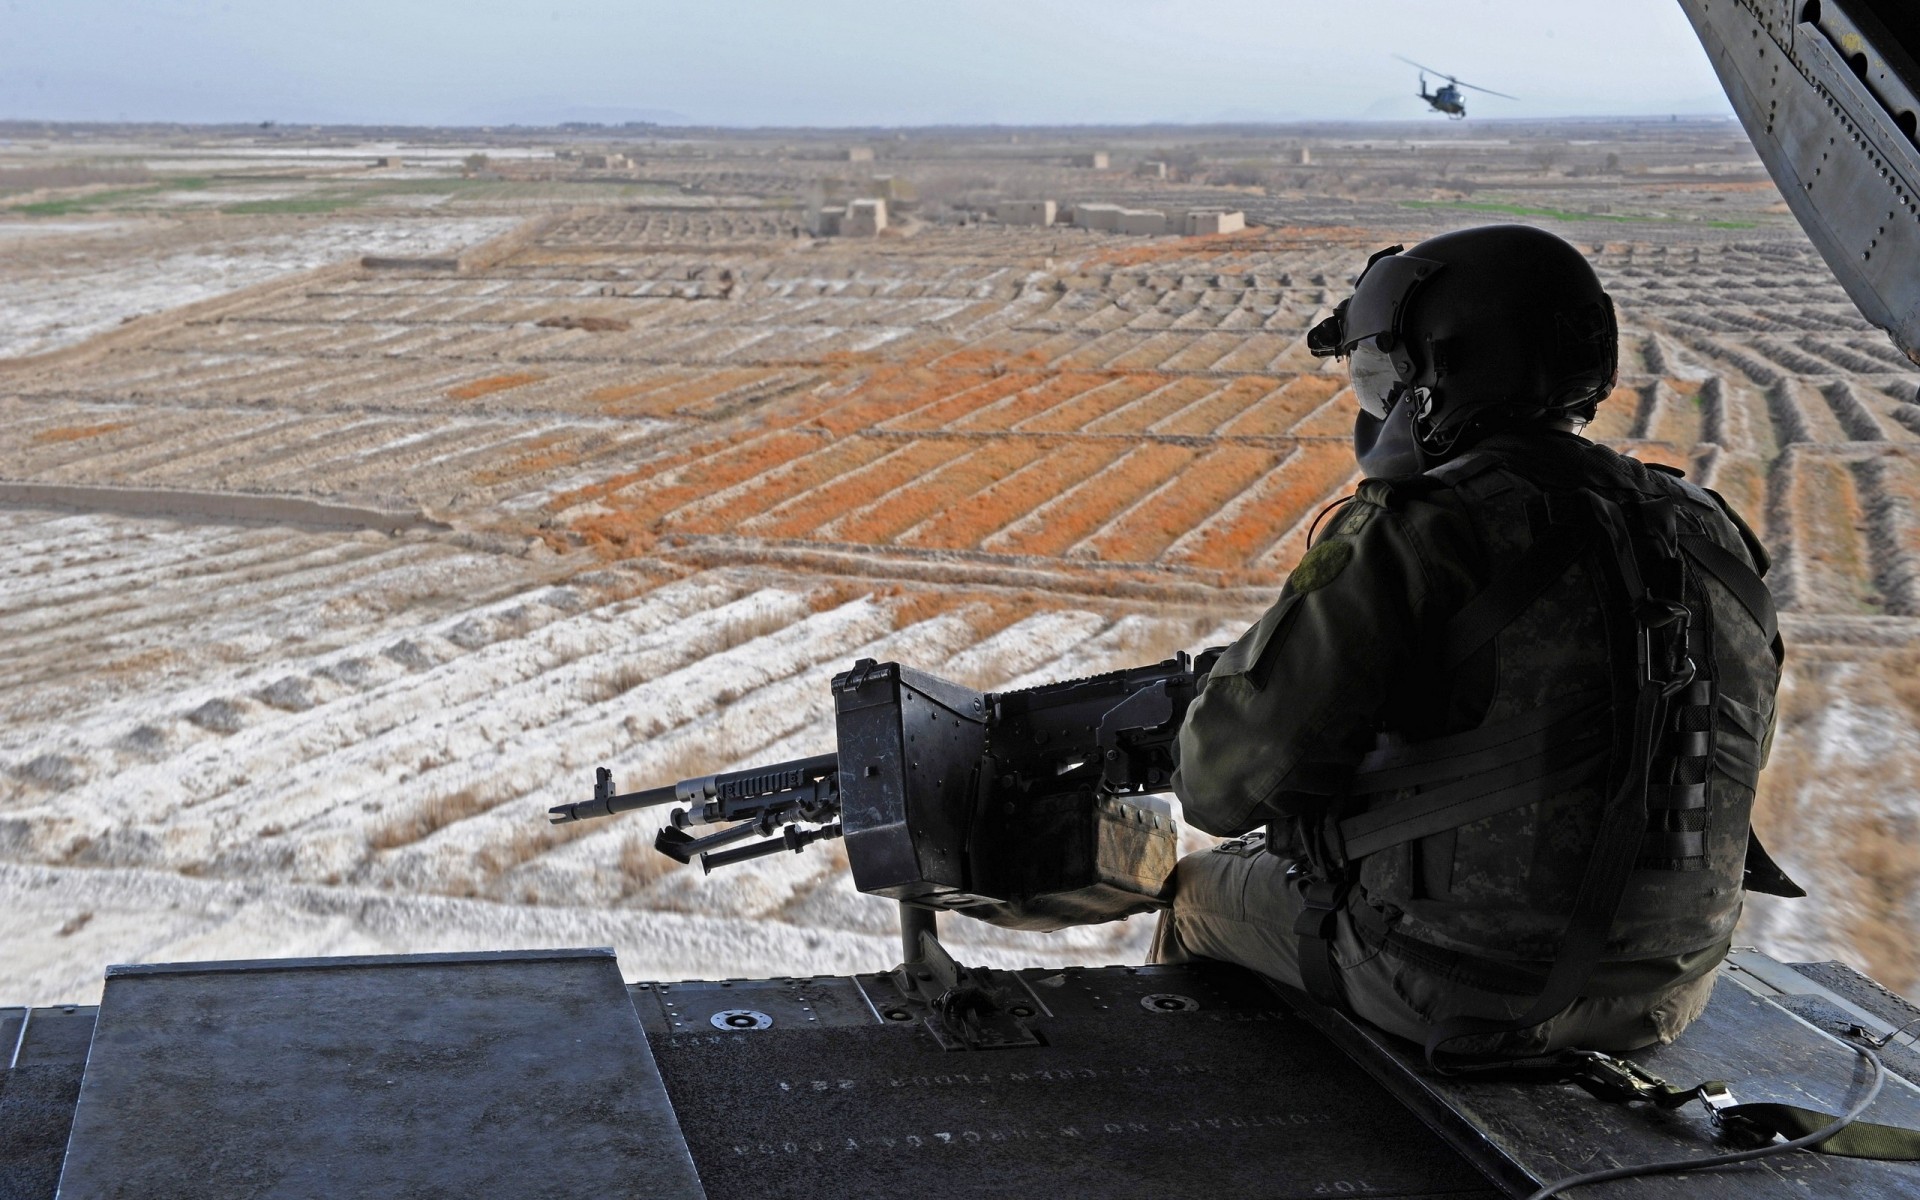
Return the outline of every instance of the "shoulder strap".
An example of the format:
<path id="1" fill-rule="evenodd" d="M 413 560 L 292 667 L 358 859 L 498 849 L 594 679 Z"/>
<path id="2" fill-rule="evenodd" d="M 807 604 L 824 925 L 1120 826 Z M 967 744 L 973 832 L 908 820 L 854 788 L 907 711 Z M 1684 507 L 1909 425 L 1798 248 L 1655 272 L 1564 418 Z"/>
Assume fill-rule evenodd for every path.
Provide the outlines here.
<path id="1" fill-rule="evenodd" d="M 1438 657 L 1443 671 L 1457 668 L 1522 614 L 1548 587 L 1564 575 L 1571 565 L 1592 547 L 1596 527 L 1592 515 L 1594 510 L 1580 498 L 1590 492 L 1573 496 L 1547 495 L 1549 524 L 1517 562 L 1467 603 L 1442 632 Z"/>
<path id="2" fill-rule="evenodd" d="M 1772 559 L 1757 536 L 1740 514 L 1720 493 L 1710 488 L 1700 486 L 1699 490 L 1707 495 L 1735 528 L 1755 565 L 1756 573 L 1763 577 L 1768 573 Z"/>
<path id="3" fill-rule="evenodd" d="M 1760 626 L 1767 640 L 1778 645 L 1779 634 L 1777 614 L 1770 591 L 1758 573 L 1732 553 L 1708 537 L 1698 534 L 1683 534 L 1680 538 L 1681 550 L 1694 562 L 1727 588 Z"/>
<path id="4" fill-rule="evenodd" d="M 1452 486 L 1499 465 L 1501 460 L 1499 456 L 1487 451 L 1471 451 L 1425 472 L 1426 477 L 1437 480 L 1443 485 Z"/>

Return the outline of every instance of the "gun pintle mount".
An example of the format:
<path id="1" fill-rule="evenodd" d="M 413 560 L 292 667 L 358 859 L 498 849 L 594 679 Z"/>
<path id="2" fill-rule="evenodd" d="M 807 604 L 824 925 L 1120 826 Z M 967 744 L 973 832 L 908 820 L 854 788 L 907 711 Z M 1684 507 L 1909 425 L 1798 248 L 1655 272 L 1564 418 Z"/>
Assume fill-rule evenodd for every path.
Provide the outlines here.
<path id="1" fill-rule="evenodd" d="M 654 847 L 682 864 L 698 859 L 706 870 L 843 836 L 858 889 L 923 907 L 964 909 L 997 923 L 1044 929 L 1156 907 L 1178 847 L 1170 806 L 1152 795 L 1171 788 L 1174 738 L 1219 649 L 1193 659 L 1183 652 L 1160 663 L 1014 691 L 987 694 L 893 663 L 864 659 L 833 679 L 838 752 L 720 773 L 618 794 L 609 768 L 599 767 L 592 799 L 550 809 L 555 824 L 674 804 Z"/>

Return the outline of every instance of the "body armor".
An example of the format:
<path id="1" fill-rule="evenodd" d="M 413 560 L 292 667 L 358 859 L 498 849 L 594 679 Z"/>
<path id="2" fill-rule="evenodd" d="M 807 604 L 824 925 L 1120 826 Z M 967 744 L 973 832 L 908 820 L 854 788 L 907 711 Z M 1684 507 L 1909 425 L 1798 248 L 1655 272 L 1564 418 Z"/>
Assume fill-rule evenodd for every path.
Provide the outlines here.
<path id="1" fill-rule="evenodd" d="M 1797 894 L 1750 837 L 1751 806 L 1770 731 L 1781 653 L 1759 545 L 1714 494 L 1575 438 L 1491 437 L 1473 452 L 1419 477 L 1362 484 L 1361 498 L 1390 508 L 1407 493 L 1465 514 L 1485 554 L 1487 587 L 1429 639 L 1428 690 L 1398 697 L 1375 747 L 1357 766 L 1344 796 L 1300 831 L 1319 876 L 1299 925 L 1307 984 L 1318 992 L 1312 960 L 1335 912 L 1348 912 L 1364 939 L 1437 975 L 1561 1008 L 1576 995 L 1638 990 L 1631 964 L 1724 945 L 1731 938 L 1745 887 Z M 1437 1031 L 1438 1041 L 1490 1029 Z"/>

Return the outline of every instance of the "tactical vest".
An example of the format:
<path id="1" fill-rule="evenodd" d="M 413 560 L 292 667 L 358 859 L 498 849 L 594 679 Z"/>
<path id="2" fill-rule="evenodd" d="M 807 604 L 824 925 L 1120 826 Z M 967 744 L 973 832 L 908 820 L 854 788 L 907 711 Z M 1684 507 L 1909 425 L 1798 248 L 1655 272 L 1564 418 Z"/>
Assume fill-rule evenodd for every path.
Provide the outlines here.
<path id="1" fill-rule="evenodd" d="M 1749 820 L 1781 666 L 1777 621 L 1764 583 L 1765 553 L 1713 494 L 1655 469 L 1604 471 L 1604 478 L 1540 479 L 1515 460 L 1482 450 L 1412 480 L 1363 484 L 1362 498 L 1391 506 L 1408 491 L 1457 506 L 1472 521 L 1486 557 L 1488 585 L 1430 639 L 1431 657 L 1422 674 L 1448 695 L 1421 697 L 1427 710 L 1485 702 L 1479 722 L 1466 730 L 1422 737 L 1391 729 L 1358 765 L 1347 793 L 1311 837 L 1320 874 L 1297 928 L 1309 990 L 1331 991 L 1328 943 L 1335 912 L 1349 912 L 1362 938 L 1434 973 L 1492 991 L 1538 998 L 1524 1022 L 1435 1032 L 1440 1039 L 1537 1025 L 1587 990 L 1594 965 L 1655 959 L 1724 944 L 1732 934 L 1745 888 L 1799 894 L 1752 840 Z"/>

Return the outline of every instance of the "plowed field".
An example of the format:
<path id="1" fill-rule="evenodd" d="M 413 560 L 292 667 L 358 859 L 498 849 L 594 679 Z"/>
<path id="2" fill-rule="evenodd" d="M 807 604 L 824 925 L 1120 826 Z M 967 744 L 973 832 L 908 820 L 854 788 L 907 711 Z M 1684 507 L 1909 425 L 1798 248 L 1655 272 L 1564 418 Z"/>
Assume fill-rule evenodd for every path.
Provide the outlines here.
<path id="1" fill-rule="evenodd" d="M 601 764 L 627 787 L 829 748 L 828 678 L 858 657 L 894 658 L 983 687 L 1079 675 L 1230 640 L 1275 596 L 1318 512 L 1353 488 L 1352 395 L 1338 366 L 1307 355 L 1303 335 L 1379 245 L 1483 220 L 1431 184 L 1391 184 L 1372 146 L 1331 140 L 1314 151 L 1328 173 L 1244 185 L 1109 179 L 974 147 L 891 164 L 939 199 L 887 238 L 812 239 L 796 197 L 830 165 L 745 139 L 646 168 L 671 198 L 584 191 L 578 204 L 531 180 L 459 192 L 450 211 L 379 212 L 334 230 L 353 253 L 296 262 L 209 299 L 200 283 L 129 326 L 14 332 L 0 371 L 0 634 L 8 675 L 0 706 L 0 1002 L 86 1000 L 107 961 L 614 942 L 629 972 L 653 978 L 871 969 L 891 959 L 892 911 L 853 892 L 836 849 L 769 858 L 709 878 L 651 855 L 644 818 L 549 828 L 544 807 L 584 796 Z M 1590 433 L 1724 492 L 1772 547 L 1792 673 L 1761 819 L 1777 856 L 1817 894 L 1795 905 L 1754 903 L 1745 934 L 1785 958 L 1851 957 L 1898 987 L 1920 980 L 1907 929 L 1920 903 L 1920 733 L 1911 648 L 1920 636 L 1920 372 L 1864 325 L 1770 192 L 1662 191 L 1661 212 L 1592 230 L 1576 209 L 1628 184 L 1563 176 L 1551 192 L 1620 307 L 1623 379 Z M 1071 186 L 1135 204 L 1231 200 L 1257 227 L 1218 239 L 1151 239 L 963 222 L 969 196 Z M 136 275 L 141 222 L 164 246 L 225 234 L 142 212 L 0 266 L 0 297 L 80 295 L 90 246 Z M 966 952 L 988 962 L 1138 960 L 1149 930 L 1142 920 L 1039 939 L 953 923 Z M 1652 125 L 1619 145 L 1667 168 L 1690 152 L 1681 134 Z M 245 245 L 335 245 L 264 218 L 247 218 Z M 1492 187 L 1527 175 L 1525 141 L 1485 149 Z M 333 525 L 261 507 L 288 498 L 326 503 Z M 1687 215 L 1712 193 L 1748 206 L 1714 224 Z M 359 256 L 398 247 L 460 254 L 459 264 Z"/>

